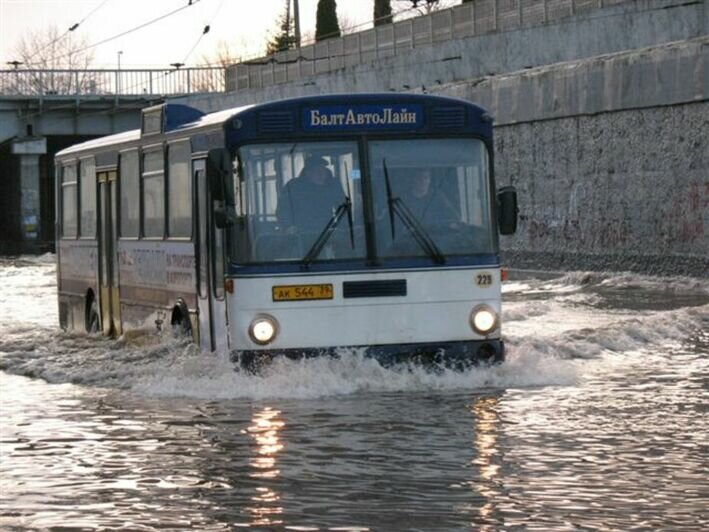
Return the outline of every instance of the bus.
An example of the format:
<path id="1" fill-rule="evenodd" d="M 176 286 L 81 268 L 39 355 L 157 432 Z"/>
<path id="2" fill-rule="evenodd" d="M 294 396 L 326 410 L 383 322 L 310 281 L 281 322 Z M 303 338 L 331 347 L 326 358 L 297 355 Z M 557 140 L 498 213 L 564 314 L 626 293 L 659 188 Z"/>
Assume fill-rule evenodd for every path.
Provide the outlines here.
<path id="1" fill-rule="evenodd" d="M 140 129 L 91 140 L 63 150 L 56 155 L 58 299 L 60 327 L 117 336 L 131 329 L 163 329 L 171 326 L 191 336 L 204 351 L 226 351 L 244 360 L 265 360 L 279 354 L 295 358 L 354 349 L 385 362 L 420 360 L 473 363 L 503 361 L 499 234 L 513 234 L 517 224 L 517 196 L 514 187 L 495 188 L 492 117 L 483 109 L 465 100 L 429 95 L 387 93 L 324 95 L 282 100 L 205 114 L 187 105 L 168 103 L 143 109 Z"/>

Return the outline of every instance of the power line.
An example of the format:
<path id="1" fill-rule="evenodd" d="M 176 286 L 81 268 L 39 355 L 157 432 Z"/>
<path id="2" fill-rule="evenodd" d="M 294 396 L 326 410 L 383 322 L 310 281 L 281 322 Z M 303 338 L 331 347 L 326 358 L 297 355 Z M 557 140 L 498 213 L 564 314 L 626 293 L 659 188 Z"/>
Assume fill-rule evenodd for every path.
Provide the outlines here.
<path id="1" fill-rule="evenodd" d="M 171 16 L 200 2 L 202 0 L 183 0 L 189 3 L 125 31 L 79 49 L 71 51 L 54 59 L 58 61 L 99 46 L 144 28 Z M 187 53 L 181 63 L 186 64 L 188 59 L 200 43 L 204 36 L 209 32 L 214 21 L 223 7 L 225 0 L 221 0 L 208 24 L 204 27 L 202 32 L 194 44 Z M 55 39 L 35 54 L 39 53 L 58 41 L 71 31 L 73 31 L 81 24 L 102 7 L 110 0 L 105 0 L 91 11 L 82 19 L 63 34 Z M 264 54 L 255 54 L 239 61 L 242 63 L 247 63 L 257 59 L 263 58 Z M 394 17 L 417 10 L 414 8 L 406 8 L 391 14 Z M 363 22 L 352 27 L 352 29 L 359 28 L 375 23 L 377 19 Z M 306 46 L 317 43 L 313 40 L 303 44 Z M 323 36 L 326 39 L 337 35 L 335 33 Z M 253 62 L 250 64 L 260 64 L 260 62 Z M 303 61 L 310 59 L 302 57 Z"/>
<path id="2" fill-rule="evenodd" d="M 63 33 L 51 41 L 43 47 L 36 51 L 29 57 L 24 61 L 29 62 L 35 57 L 40 54 L 44 51 L 58 42 L 67 35 L 75 30 L 92 15 L 107 3 L 110 0 L 103 0 L 99 5 L 92 10 L 78 22 L 75 23 L 71 26 Z"/>
<path id="3" fill-rule="evenodd" d="M 189 3 L 141 24 L 125 31 L 89 45 L 59 57 L 55 59 L 60 60 L 75 54 L 80 53 L 104 44 L 144 28 L 180 12 L 200 2 L 202 0 L 189 0 Z"/>
<path id="4" fill-rule="evenodd" d="M 224 0 L 221 1 L 207 25 L 205 25 L 202 32 L 194 44 L 187 53 L 183 60 L 180 62 L 170 64 L 176 68 L 173 70 L 167 70 L 161 75 L 154 80 L 156 82 L 166 78 L 170 75 L 178 71 L 182 66 L 186 66 L 187 60 L 199 44 L 204 36 L 209 32 L 213 23 L 224 4 Z M 139 82 L 126 88 L 125 90 L 131 90 L 143 84 L 143 82 Z M 193 1 L 189 4 L 192 5 Z"/>
<path id="5" fill-rule="evenodd" d="M 91 16 L 97 11 L 103 7 L 109 0 L 105 0 L 90 12 L 82 19 L 77 23 L 73 25 L 70 29 L 70 31 L 74 31 L 77 28 Z"/>
<path id="6" fill-rule="evenodd" d="M 213 23 L 220 11 L 224 4 L 225 0 L 221 0 L 220 4 L 215 11 L 208 24 L 204 27 L 203 31 L 200 35 L 195 43 L 190 49 L 182 61 L 183 64 L 185 64 L 190 56 L 199 44 L 204 36 L 209 32 Z"/>

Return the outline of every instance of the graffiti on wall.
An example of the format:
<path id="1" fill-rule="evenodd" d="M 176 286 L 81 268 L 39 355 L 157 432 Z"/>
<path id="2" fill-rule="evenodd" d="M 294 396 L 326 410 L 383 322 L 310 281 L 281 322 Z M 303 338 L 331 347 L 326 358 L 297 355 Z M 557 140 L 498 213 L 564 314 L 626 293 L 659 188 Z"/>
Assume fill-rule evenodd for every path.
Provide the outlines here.
<path id="1" fill-rule="evenodd" d="M 705 238 L 705 228 L 709 222 L 709 181 L 701 182 L 695 179 L 673 197 L 671 208 L 664 218 L 668 226 L 670 238 L 682 243 L 691 243 L 700 241 Z"/>

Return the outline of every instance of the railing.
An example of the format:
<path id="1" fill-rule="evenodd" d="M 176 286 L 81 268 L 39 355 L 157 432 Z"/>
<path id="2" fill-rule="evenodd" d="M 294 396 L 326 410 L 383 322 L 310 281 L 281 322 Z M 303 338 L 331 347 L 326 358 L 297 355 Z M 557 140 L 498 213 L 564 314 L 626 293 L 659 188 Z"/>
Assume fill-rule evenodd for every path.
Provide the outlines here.
<path id="1" fill-rule="evenodd" d="M 404 53 L 416 47 L 442 41 L 542 25 L 573 15 L 629 1 L 625 0 L 475 0 L 448 9 L 355 33 L 322 41 L 318 43 L 255 60 L 229 67 L 227 71 L 227 91 L 266 87 L 271 85 L 300 80 L 315 75 Z"/>
<path id="2" fill-rule="evenodd" d="M 118 96 L 177 95 L 197 93 L 225 92 L 225 69 L 220 67 L 199 68 L 123 70 L 33 70 L 26 69 L 0 70 L 0 96 L 32 96 L 41 98 L 51 96 Z"/>

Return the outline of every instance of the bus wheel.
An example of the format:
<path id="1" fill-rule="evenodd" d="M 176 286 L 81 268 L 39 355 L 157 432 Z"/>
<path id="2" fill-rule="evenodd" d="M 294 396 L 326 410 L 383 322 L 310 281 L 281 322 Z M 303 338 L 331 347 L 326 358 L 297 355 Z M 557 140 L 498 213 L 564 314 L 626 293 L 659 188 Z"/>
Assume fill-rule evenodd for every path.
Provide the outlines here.
<path id="1" fill-rule="evenodd" d="M 87 333 L 91 334 L 95 334 L 100 332 L 100 322 L 98 310 L 98 305 L 96 300 L 92 295 L 89 300 L 90 302 L 87 306 L 85 327 Z"/>
<path id="2" fill-rule="evenodd" d="M 172 311 L 171 324 L 174 331 L 183 336 L 191 338 L 192 336 L 192 327 L 188 310 L 184 301 L 180 300 L 175 306 Z"/>

